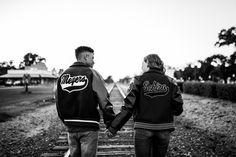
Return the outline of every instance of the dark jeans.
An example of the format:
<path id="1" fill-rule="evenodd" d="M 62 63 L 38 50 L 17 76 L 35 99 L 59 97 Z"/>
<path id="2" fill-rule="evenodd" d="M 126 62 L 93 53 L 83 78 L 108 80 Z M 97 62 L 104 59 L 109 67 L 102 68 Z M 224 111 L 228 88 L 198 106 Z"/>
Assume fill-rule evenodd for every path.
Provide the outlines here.
<path id="1" fill-rule="evenodd" d="M 78 132 L 68 133 L 68 140 L 70 152 L 70 157 L 96 157 L 97 146 L 98 138 L 98 131 L 86 131 L 82 132 Z"/>
<path id="2" fill-rule="evenodd" d="M 135 151 L 136 157 L 165 157 L 167 152 L 168 147 L 170 138 L 170 131 L 166 130 L 162 130 L 158 131 L 154 130 L 136 129 L 135 130 Z"/>

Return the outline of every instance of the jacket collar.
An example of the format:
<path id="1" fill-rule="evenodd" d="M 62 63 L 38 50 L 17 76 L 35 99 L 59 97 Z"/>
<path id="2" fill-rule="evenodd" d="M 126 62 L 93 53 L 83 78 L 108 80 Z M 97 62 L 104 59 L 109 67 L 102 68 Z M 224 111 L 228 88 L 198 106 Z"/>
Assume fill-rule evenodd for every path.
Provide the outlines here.
<path id="1" fill-rule="evenodd" d="M 75 62 L 69 67 L 80 66 L 89 67 L 89 66 L 82 62 Z"/>
<path id="2" fill-rule="evenodd" d="M 164 71 L 163 73 L 160 69 L 156 68 L 151 68 L 146 72 L 144 73 L 154 73 L 152 72 L 157 73 L 164 75 Z"/>

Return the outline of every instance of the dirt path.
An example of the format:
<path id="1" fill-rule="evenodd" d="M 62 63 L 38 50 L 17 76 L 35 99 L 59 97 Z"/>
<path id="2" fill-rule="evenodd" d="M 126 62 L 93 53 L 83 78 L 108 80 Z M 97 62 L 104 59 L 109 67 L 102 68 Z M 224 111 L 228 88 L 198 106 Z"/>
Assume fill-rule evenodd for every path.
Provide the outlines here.
<path id="1" fill-rule="evenodd" d="M 236 103 L 219 99 L 215 99 L 191 95 L 183 94 L 184 104 L 184 111 L 182 115 L 176 118 L 176 130 L 173 134 L 172 139 L 170 144 L 170 148 L 171 156 L 181 155 L 188 156 L 206 156 L 227 157 L 236 156 Z"/>
<path id="2" fill-rule="evenodd" d="M 185 104 L 184 105 L 184 112 L 181 116 L 181 118 L 190 123 L 194 126 L 194 127 L 203 129 L 212 132 L 229 136 L 229 138 L 231 138 L 236 141 L 236 103 L 234 102 L 217 99 L 208 98 L 184 94 L 183 96 Z"/>
<path id="3" fill-rule="evenodd" d="M 58 118 L 56 110 L 55 103 L 39 108 L 32 112 L 24 113 L 21 115 L 12 119 L 13 120 L 5 122 L 0 124 L 0 142 L 1 140 L 0 155 L 1 157 L 16 156 L 39 156 L 44 151 L 51 148 L 55 143 L 55 141 L 64 128 L 59 119 Z"/>

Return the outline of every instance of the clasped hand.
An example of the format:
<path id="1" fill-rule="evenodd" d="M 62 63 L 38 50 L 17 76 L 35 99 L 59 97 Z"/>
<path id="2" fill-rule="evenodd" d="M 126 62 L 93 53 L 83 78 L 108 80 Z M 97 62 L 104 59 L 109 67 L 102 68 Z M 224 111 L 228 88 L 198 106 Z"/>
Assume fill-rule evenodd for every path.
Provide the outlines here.
<path id="1" fill-rule="evenodd" d="M 104 131 L 104 132 L 107 137 L 110 138 L 114 137 L 116 134 L 114 134 L 107 129 Z"/>

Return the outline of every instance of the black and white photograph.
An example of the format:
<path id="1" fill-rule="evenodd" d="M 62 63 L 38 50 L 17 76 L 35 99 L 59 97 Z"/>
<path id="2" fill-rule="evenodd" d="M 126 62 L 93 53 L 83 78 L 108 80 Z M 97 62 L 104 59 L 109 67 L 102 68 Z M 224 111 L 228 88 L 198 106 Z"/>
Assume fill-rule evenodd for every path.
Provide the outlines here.
<path id="1" fill-rule="evenodd" d="M 236 157 L 236 0 L 231 0 L 61 0 L 0 0 L 0 157 Z"/>

